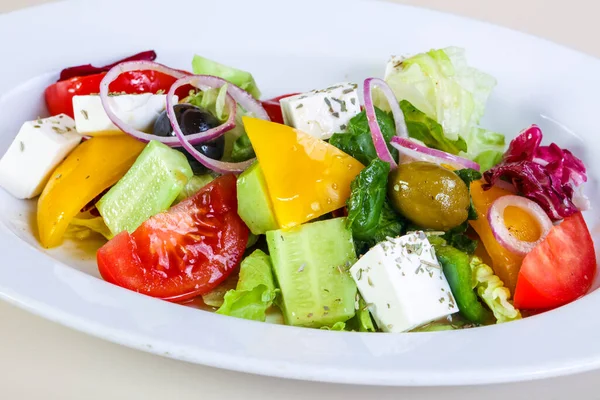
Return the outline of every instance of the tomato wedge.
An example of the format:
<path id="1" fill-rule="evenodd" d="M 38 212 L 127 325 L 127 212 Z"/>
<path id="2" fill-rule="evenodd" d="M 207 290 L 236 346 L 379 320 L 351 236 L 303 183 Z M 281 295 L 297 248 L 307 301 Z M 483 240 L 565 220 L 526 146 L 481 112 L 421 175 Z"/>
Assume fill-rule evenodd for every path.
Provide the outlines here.
<path id="1" fill-rule="evenodd" d="M 567 218 L 561 223 L 551 229 L 546 239 L 525 257 L 519 273 L 514 299 L 515 307 L 523 309 L 548 309 L 558 307 L 573 301 L 587 293 L 591 286 L 596 273 L 597 265 L 595 251 L 591 236 L 581 213 L 577 213 Z"/>
<path id="2" fill-rule="evenodd" d="M 290 93 L 292 94 L 287 94 L 270 99 L 262 101 L 262 105 L 271 119 L 271 121 L 283 124 L 284 123 L 281 108 L 279 101 L 284 98 L 296 95 L 297 93 Z"/>
<path id="3" fill-rule="evenodd" d="M 45 100 L 50 115 L 55 115 L 63 113 L 73 117 L 73 111 L 72 98 L 76 95 L 86 95 L 99 93 L 100 83 L 106 73 L 97 74 L 72 78 L 52 84 L 45 91 Z M 110 91 L 119 93 L 123 92 L 128 94 L 149 93 L 155 93 L 161 90 L 168 91 L 177 78 L 155 71 L 147 71 L 132 71 L 121 74 L 109 87 Z"/>
<path id="4" fill-rule="evenodd" d="M 225 280 L 240 263 L 248 240 L 249 230 L 237 214 L 236 179 L 234 175 L 226 175 L 216 179 L 193 196 L 172 207 L 169 211 L 155 215 L 143 224 L 131 234 L 123 232 L 113 238 L 98 251 L 97 258 L 100 273 L 105 280 L 119 286 L 151 296 L 171 301 L 183 301 L 209 292 Z"/>

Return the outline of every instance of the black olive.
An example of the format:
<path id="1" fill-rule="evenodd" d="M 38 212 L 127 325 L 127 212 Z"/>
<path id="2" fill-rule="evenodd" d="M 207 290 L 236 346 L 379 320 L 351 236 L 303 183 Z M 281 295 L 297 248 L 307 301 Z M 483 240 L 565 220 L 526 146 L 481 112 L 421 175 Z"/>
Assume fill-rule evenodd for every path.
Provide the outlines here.
<path id="1" fill-rule="evenodd" d="M 189 104 L 178 104 L 174 106 L 176 118 L 184 135 L 188 135 L 206 131 L 220 125 L 220 121 L 212 114 L 208 110 Z M 224 153 L 225 141 L 223 136 L 216 139 L 194 146 L 199 151 L 210 158 L 218 160 L 222 158 Z M 153 134 L 159 136 L 175 136 L 165 109 L 158 117 L 154 125 Z M 206 173 L 206 168 L 201 164 L 190 154 L 186 150 L 181 147 L 173 148 L 185 154 L 195 174 Z"/>

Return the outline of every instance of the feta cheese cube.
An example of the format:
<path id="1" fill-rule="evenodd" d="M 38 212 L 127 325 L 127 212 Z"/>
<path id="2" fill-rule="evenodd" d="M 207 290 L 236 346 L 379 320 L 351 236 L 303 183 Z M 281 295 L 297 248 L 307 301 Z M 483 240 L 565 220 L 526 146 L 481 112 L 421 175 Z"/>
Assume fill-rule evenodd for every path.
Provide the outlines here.
<path id="1" fill-rule="evenodd" d="M 403 56 L 392 56 L 386 65 L 385 76 L 384 80 L 387 80 L 389 76 L 396 72 L 397 72 L 398 69 L 401 69 L 401 63 L 407 58 Z"/>
<path id="2" fill-rule="evenodd" d="M 370 305 L 370 310 L 379 328 L 386 332 L 405 332 L 459 311 L 446 279 L 438 262 L 433 248 L 423 232 L 414 232 L 401 237 L 387 240 L 373 247 L 353 265 L 350 271 L 364 300 Z"/>
<path id="3" fill-rule="evenodd" d="M 281 99 L 280 103 L 285 124 L 293 127 L 320 139 L 328 139 L 335 133 L 345 132 L 350 119 L 361 112 L 356 83 L 339 83 L 322 90 L 315 90 L 305 93 Z"/>
<path id="4" fill-rule="evenodd" d="M 136 129 L 144 132 L 151 133 L 153 125 L 157 118 L 166 108 L 166 95 L 146 93 L 147 94 L 118 95 L 109 97 L 109 101 L 111 108 L 122 121 Z M 96 135 L 121 133 L 121 130 L 115 126 L 109 118 L 104 109 L 101 102 L 100 96 L 96 95 L 73 96 L 73 104 L 76 127 L 78 132 L 83 135 L 98 136 Z M 179 100 L 175 96 L 174 101 Z"/>
<path id="5" fill-rule="evenodd" d="M 47 181 L 48 177 L 57 166 L 81 141 L 81 135 L 75 131 L 75 121 L 64 113 L 48 118 L 25 122 L 7 151 L 0 160 L 0 185 L 15 197 L 22 199 L 32 198 L 40 194 Z"/>

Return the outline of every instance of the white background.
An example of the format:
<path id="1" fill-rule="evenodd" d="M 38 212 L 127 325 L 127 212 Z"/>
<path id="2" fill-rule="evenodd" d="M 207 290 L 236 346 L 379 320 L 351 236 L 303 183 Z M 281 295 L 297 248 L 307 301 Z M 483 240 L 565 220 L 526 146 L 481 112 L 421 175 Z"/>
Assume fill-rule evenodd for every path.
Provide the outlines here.
<path id="1" fill-rule="evenodd" d="M 79 400 L 154 399 L 252 399 L 268 400 L 321 399 L 368 400 L 444 398 L 444 400 L 503 399 L 600 399 L 600 371 L 557 379 L 513 384 L 476 387 L 414 388 L 386 388 L 360 387 L 289 381 L 218 370 L 166 359 L 129 349 L 93 338 L 52 323 L 0 302 L 0 399 L 75 399 Z M 597 22 L 598 3 L 591 0 L 571 0 L 567 2 L 552 0 L 396 0 L 397 2 L 423 6 L 478 18 L 541 36 L 600 57 L 600 26 Z M 44 2 L 46 0 L 0 0 L 0 13 Z M 510 346 L 510 340 L 506 341 L 498 346 Z"/>

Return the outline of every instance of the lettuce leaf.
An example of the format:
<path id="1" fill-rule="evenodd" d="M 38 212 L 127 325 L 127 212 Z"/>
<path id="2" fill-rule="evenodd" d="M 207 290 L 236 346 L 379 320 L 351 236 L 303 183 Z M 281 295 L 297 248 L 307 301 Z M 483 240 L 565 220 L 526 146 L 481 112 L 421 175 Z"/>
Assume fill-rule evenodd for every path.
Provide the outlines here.
<path id="1" fill-rule="evenodd" d="M 236 110 L 235 127 L 224 134 L 225 140 L 224 154 L 222 160 L 235 162 L 244 161 L 254 157 L 254 151 L 250 143 L 244 128 L 242 116 L 253 116 L 253 114 L 248 112 L 238 105 Z M 227 90 L 227 83 L 221 87 L 204 91 L 191 91 L 188 97 L 183 100 L 184 103 L 188 103 L 207 110 L 222 122 L 225 122 L 229 116 L 225 101 Z"/>
<path id="2" fill-rule="evenodd" d="M 192 69 L 194 74 L 216 76 L 222 78 L 247 91 L 258 100 L 261 94 L 252 75 L 248 72 L 224 65 L 212 60 L 196 55 L 195 55 L 192 61 Z"/>
<path id="3" fill-rule="evenodd" d="M 197 193 L 200 189 L 210 183 L 215 178 L 210 174 L 204 174 L 202 175 L 195 175 L 190 178 L 178 196 L 175 202 L 180 202 L 187 198 L 192 196 Z"/>
<path id="4" fill-rule="evenodd" d="M 240 267 L 239 280 L 235 290 L 230 290 L 225 294 L 223 303 L 216 312 L 220 314 L 264 322 L 266 319 L 266 312 L 273 304 L 279 291 L 275 286 L 272 271 L 272 267 L 270 257 L 261 250 L 256 250 L 243 260 Z"/>
<path id="5" fill-rule="evenodd" d="M 478 295 L 492 311 L 498 323 L 502 323 L 522 318 L 519 310 L 515 309 L 513 305 L 509 300 L 511 295 L 509 289 L 505 287 L 503 283 L 498 276 L 494 275 L 493 271 L 488 265 L 484 264 L 480 258 L 476 257 L 472 257 L 470 264 L 473 275 L 473 287 Z"/>
<path id="6" fill-rule="evenodd" d="M 459 136 L 457 140 L 450 140 L 444 136 L 444 132 L 441 125 L 416 108 L 408 100 L 401 100 L 400 107 L 403 112 L 409 135 L 411 137 L 419 140 L 429 147 L 437 149 L 453 154 L 457 154 L 462 151 L 467 151 L 467 145 L 463 138 Z"/>
<path id="7" fill-rule="evenodd" d="M 464 50 L 456 47 L 449 47 L 415 55 L 409 58 L 394 58 L 387 68 L 385 79 L 399 100 L 406 100 L 427 116 L 441 125 L 445 137 L 450 141 L 465 140 L 467 149 L 460 149 L 468 158 L 475 159 L 481 153 L 488 150 L 503 151 L 500 135 L 488 137 L 485 131 L 477 127 L 484 113 L 487 100 L 497 82 L 494 78 L 474 68 L 468 66 Z M 487 153 L 479 159 L 485 161 L 486 167 L 494 160 L 494 154 Z M 384 106 L 385 102 L 381 101 L 379 95 L 376 101 L 378 106 Z"/>

